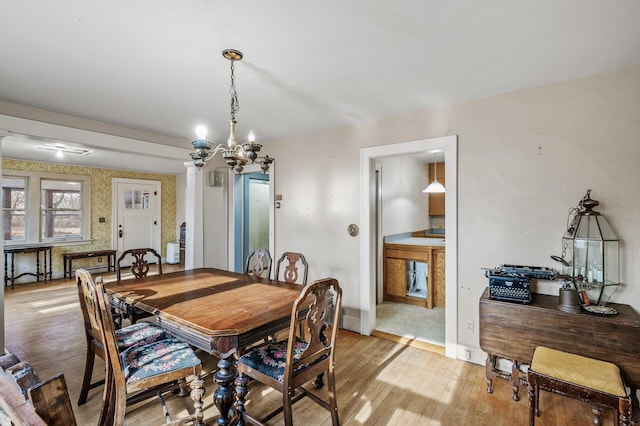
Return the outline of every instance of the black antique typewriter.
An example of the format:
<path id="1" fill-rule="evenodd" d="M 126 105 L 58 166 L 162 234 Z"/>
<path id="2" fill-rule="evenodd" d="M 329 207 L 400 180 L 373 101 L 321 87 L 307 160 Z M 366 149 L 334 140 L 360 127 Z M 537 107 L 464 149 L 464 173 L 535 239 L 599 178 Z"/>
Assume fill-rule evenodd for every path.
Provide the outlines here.
<path id="1" fill-rule="evenodd" d="M 526 304 L 531 303 L 532 299 L 531 290 L 531 279 L 541 279 L 554 280 L 556 277 L 556 272 L 549 268 L 542 267 L 503 264 L 493 269 L 485 269 L 485 275 L 489 280 L 489 293 L 490 299 L 517 302 Z"/>

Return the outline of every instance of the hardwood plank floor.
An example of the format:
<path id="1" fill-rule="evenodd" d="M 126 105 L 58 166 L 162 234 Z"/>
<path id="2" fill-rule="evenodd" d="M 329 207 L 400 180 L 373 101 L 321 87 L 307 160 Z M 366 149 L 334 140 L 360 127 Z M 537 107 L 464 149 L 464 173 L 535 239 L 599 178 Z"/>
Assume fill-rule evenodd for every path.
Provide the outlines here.
<path id="1" fill-rule="evenodd" d="M 494 393 L 487 394 L 483 366 L 447 358 L 442 354 L 374 337 L 368 337 L 342 330 L 338 339 L 336 373 L 339 414 L 343 425 L 528 425 L 528 411 L 526 389 L 521 389 L 521 402 L 511 400 L 511 386 L 504 380 L 494 380 Z M 58 280 L 47 284 L 37 283 L 19 285 L 13 290 L 5 287 L 5 338 L 7 349 L 33 366 L 42 380 L 60 372 L 64 373 L 72 401 L 74 412 L 79 425 L 96 424 L 102 396 L 102 388 L 90 391 L 88 403 L 80 407 L 76 405 L 84 366 L 85 345 L 75 283 L 71 280 Z M 591 407 L 578 401 L 541 392 L 541 416 L 536 422 L 540 425 L 592 425 Z M 268 412 L 280 403 L 280 394 L 256 383 L 251 383 L 246 406 L 248 412 L 258 416 Z M 164 422 L 162 410 L 156 398 L 127 409 L 127 425 L 156 425 Z M 330 414 L 306 398 L 294 407 L 294 422 L 299 425 L 331 425 Z M 216 409 L 212 401 L 215 385 L 211 377 L 218 360 L 199 351 L 206 375 L 205 411 L 207 424 L 215 424 Z M 192 399 L 169 396 L 166 400 L 171 414 L 176 418 L 192 409 Z M 94 371 L 95 378 L 104 375 L 104 363 L 98 359 Z M 603 413 L 603 424 L 613 424 L 613 414 L 608 410 Z M 282 425 L 282 416 L 277 416 L 269 424 Z M 104 275 L 108 281 L 112 275 Z"/>

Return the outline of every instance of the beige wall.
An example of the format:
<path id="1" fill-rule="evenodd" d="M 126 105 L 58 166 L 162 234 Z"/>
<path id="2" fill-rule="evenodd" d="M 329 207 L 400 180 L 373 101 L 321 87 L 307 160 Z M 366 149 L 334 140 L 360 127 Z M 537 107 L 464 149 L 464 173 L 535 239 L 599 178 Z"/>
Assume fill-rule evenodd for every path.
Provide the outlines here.
<path id="1" fill-rule="evenodd" d="M 428 183 L 428 167 L 423 161 L 406 156 L 393 156 L 395 157 L 383 158 L 378 160 L 382 168 L 380 185 L 382 189 L 381 199 L 382 223 L 382 235 L 384 236 L 428 229 L 428 195 L 421 192 Z"/>
<path id="2" fill-rule="evenodd" d="M 629 303 L 640 313 L 640 267 L 635 261 L 640 255 L 640 193 L 637 188 L 640 176 L 640 65 L 624 69 L 475 100 L 438 109 L 417 111 L 408 114 L 279 141 L 266 141 L 264 150 L 277 159 L 273 167 L 275 192 L 283 196 L 280 209 L 275 210 L 276 256 L 286 250 L 303 252 L 310 263 L 309 279 L 331 276 L 338 278 L 344 289 L 343 306 L 357 314 L 361 303 L 360 256 L 359 238 L 347 235 L 348 224 L 360 222 L 360 148 L 420 140 L 454 134 L 458 135 L 458 300 L 447 301 L 457 304 L 458 319 L 457 342 L 471 348 L 479 348 L 477 327 L 471 332 L 464 327 L 467 320 L 478 321 L 478 300 L 487 283 L 481 268 L 510 263 L 558 267 L 548 256 L 561 253 L 560 244 L 569 208 L 574 207 L 589 187 L 601 204 L 599 209 L 608 219 L 621 240 L 621 275 L 624 285 L 615 293 L 613 301 Z M 217 224 L 223 222 L 226 205 L 226 195 L 218 188 L 206 188 L 216 199 L 204 207 L 204 215 Z M 163 220 L 163 247 L 176 236 L 175 207 L 166 207 L 172 217 Z M 170 184 L 163 181 L 163 201 L 175 198 L 175 176 Z M 212 243 L 226 239 L 224 233 L 207 229 L 204 238 Z M 554 293 L 558 291 L 557 282 L 541 283 L 539 291 Z M 103 171 L 121 177 L 150 178 L 127 172 Z M 110 199 L 106 208 L 110 217 Z"/>
<path id="3" fill-rule="evenodd" d="M 479 348 L 477 325 L 471 333 L 464 327 L 467 320 L 478 321 L 478 300 L 487 283 L 481 268 L 507 263 L 559 267 L 548 256 L 561 253 L 561 238 L 565 229 L 568 209 L 576 206 L 589 187 L 593 198 L 601 202 L 599 209 L 609 220 L 621 240 L 621 276 L 624 284 L 614 295 L 613 301 L 628 303 L 640 312 L 640 231 L 640 76 L 640 66 L 634 66 L 616 71 L 475 100 L 438 109 L 418 111 L 408 114 L 289 139 L 265 143 L 265 149 L 276 159 L 275 193 L 283 195 L 282 207 L 276 211 L 276 254 L 288 249 L 304 252 L 310 264 L 309 279 L 333 275 L 344 287 L 344 306 L 356 310 L 360 308 L 360 250 L 358 239 L 348 236 L 346 229 L 349 223 L 359 223 L 360 196 L 359 153 L 361 148 L 458 134 L 458 300 L 447 300 L 458 305 L 458 343 L 473 348 Z M 540 284 L 540 291 L 558 294 L 557 282 Z"/>
<path id="4" fill-rule="evenodd" d="M 177 241 L 176 226 L 176 176 L 170 175 L 146 173 L 109 169 L 105 169 L 48 163 L 14 160 L 4 158 L 2 162 L 2 169 L 4 174 L 10 175 L 11 170 L 22 170 L 87 176 L 91 176 L 91 232 L 93 243 L 89 245 L 82 245 L 54 247 L 53 252 L 53 270 L 54 276 L 62 276 L 63 266 L 61 253 L 65 252 L 84 251 L 92 249 L 105 249 L 112 248 L 111 234 L 112 230 L 111 218 L 112 214 L 112 178 L 144 179 L 160 181 L 162 186 L 161 246 L 164 258 L 167 242 Z M 83 266 L 83 260 L 77 260 L 77 267 Z M 107 218 L 105 223 L 98 222 L 100 217 Z"/>

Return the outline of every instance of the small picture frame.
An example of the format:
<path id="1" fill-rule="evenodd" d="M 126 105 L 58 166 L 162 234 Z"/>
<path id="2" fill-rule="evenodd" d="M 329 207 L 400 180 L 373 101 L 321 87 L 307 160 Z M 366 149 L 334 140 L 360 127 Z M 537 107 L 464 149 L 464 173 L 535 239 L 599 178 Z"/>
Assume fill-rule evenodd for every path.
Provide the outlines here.
<path id="1" fill-rule="evenodd" d="M 209 172 L 209 186 L 216 187 L 222 187 L 224 182 L 224 174 L 222 170 L 214 170 Z"/>

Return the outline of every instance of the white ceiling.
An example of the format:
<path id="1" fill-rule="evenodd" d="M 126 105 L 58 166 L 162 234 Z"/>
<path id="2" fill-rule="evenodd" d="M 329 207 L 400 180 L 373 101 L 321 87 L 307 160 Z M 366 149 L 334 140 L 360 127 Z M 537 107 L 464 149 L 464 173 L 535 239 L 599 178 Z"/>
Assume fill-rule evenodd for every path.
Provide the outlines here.
<path id="1" fill-rule="evenodd" d="M 188 148 L 196 124 L 206 124 L 216 141 L 225 141 L 228 133 L 230 63 L 220 55 L 224 48 L 240 49 L 246 57 L 236 64 L 236 84 L 239 96 L 238 133 L 242 138 L 253 127 L 260 142 L 303 134 L 591 74 L 640 63 L 640 0 L 396 0 L 329 0 L 313 2 L 294 0 L 181 0 L 92 1 L 84 0 L 0 0 L 0 100 L 179 138 L 175 146 Z"/>

